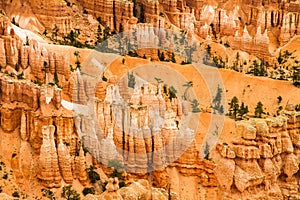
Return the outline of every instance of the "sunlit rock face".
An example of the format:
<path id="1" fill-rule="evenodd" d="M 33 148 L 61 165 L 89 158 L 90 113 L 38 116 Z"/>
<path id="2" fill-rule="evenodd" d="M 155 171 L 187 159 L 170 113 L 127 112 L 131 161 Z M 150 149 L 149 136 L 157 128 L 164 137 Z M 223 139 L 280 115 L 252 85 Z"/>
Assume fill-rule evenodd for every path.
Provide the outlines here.
<path id="1" fill-rule="evenodd" d="M 285 111 L 285 115 L 274 118 L 260 119 L 251 119 L 247 121 L 236 122 L 236 131 L 238 135 L 242 135 L 240 139 L 233 141 L 232 145 L 222 144 L 217 145 L 217 149 L 222 157 L 221 162 L 215 169 L 219 183 L 226 193 L 235 193 L 231 188 L 236 187 L 240 194 L 245 196 L 253 194 L 254 190 L 264 196 L 264 198 L 274 198 L 283 199 L 290 195 L 297 195 L 292 188 L 296 187 L 297 177 L 296 175 L 299 170 L 298 162 L 299 134 L 300 113 L 293 111 Z M 287 187 L 290 189 L 282 189 L 282 187 Z"/>
<path id="2" fill-rule="evenodd" d="M 97 29 L 99 24 L 96 19 L 104 26 L 109 27 L 112 32 L 126 31 L 134 28 L 138 28 L 139 22 L 148 23 L 156 27 L 170 28 L 170 24 L 188 32 L 189 37 L 195 34 L 205 39 L 209 36 L 216 40 L 227 36 L 238 37 L 237 41 L 232 41 L 233 48 L 245 51 L 267 61 L 270 59 L 269 44 L 268 35 L 274 35 L 278 40 L 273 45 L 278 46 L 282 46 L 286 44 L 296 35 L 300 33 L 299 16 L 300 5 L 298 1 L 285 2 L 253 1 L 245 0 L 233 3 L 228 1 L 212 2 L 184 0 L 173 0 L 169 1 L 163 0 L 138 0 L 134 1 L 126 0 L 111 0 L 107 1 L 101 0 L 90 1 L 86 0 L 76 0 L 71 2 L 67 1 L 63 2 L 55 0 L 47 4 L 39 0 L 28 0 L 24 1 L 15 1 L 13 5 L 7 2 L 2 2 L 0 6 L 6 11 L 10 19 L 14 19 L 21 27 L 31 29 L 35 32 L 42 34 L 45 29 L 51 35 L 55 27 L 57 27 L 59 36 L 64 36 L 70 33 L 71 30 L 76 30 L 80 29 L 81 35 L 79 40 L 86 40 L 92 44 L 96 41 Z M 0 57 L 0 64 L 6 62 L 13 65 L 16 63 L 17 57 L 16 51 L 17 41 L 4 42 L 2 43 L 0 39 L 0 50 L 6 49 L 8 56 L 7 61 Z M 22 66 L 26 65 L 26 58 L 31 49 L 19 51 L 23 59 Z M 245 27 L 250 30 L 249 34 L 254 41 L 250 41 L 243 37 L 242 31 Z M 19 12 L 22 10 L 26 10 L 28 14 L 26 15 Z M 264 37 L 257 37 L 258 32 Z M 79 25 L 84 23 L 84 27 Z"/>
<path id="3" fill-rule="evenodd" d="M 103 27 L 110 27 L 111 32 L 137 28 L 137 46 L 140 50 L 139 55 L 157 59 L 157 50 L 153 49 L 161 41 L 169 46 L 168 50 L 172 52 L 176 35 L 169 36 L 163 28 L 182 31 L 192 38 L 198 36 L 206 40 L 208 44 L 220 42 L 221 37 L 227 39 L 233 50 L 241 50 L 266 61 L 270 61 L 270 46 L 278 47 L 286 44 L 300 32 L 299 17 L 299 2 L 250 1 L 246 0 L 232 5 L 230 1 L 208 2 L 200 0 L 137 0 L 135 4 L 130 0 L 100 1 L 77 0 L 69 1 L 13 0 L 11 4 L 7 1 L 1 1 L 0 6 L 7 14 L 0 16 L 0 64 L 2 72 L 0 79 L 0 97 L 1 145 L 2 156 L 8 152 L 15 178 L 28 193 L 32 191 L 25 187 L 31 180 L 40 187 L 57 188 L 69 184 L 84 186 L 89 184 L 89 178 L 86 169 L 91 165 L 98 166 L 97 170 L 106 168 L 111 159 L 118 161 L 137 178 L 145 178 L 150 171 L 155 186 L 181 191 L 185 183 L 193 183 L 197 190 L 194 194 L 203 194 L 203 198 L 215 199 L 225 192 L 229 199 L 242 196 L 251 198 L 256 195 L 268 199 L 300 198 L 298 182 L 300 142 L 299 129 L 300 120 L 299 113 L 292 110 L 287 111 L 283 117 L 243 121 L 236 124 L 236 133 L 242 137 L 229 145 L 221 144 L 217 146 L 221 165 L 200 158 L 199 146 L 194 139 L 195 131 L 184 124 L 192 115 L 189 101 L 178 98 L 169 98 L 161 85 L 141 82 L 136 86 L 134 80 L 119 82 L 118 77 L 110 76 L 108 81 L 100 81 L 95 88 L 78 68 L 71 72 L 70 65 L 74 63 L 73 49 L 56 45 L 48 45 L 53 28 L 58 27 L 58 37 L 67 35 L 72 30 L 81 30 L 81 42 L 94 41 L 98 26 L 97 17 Z M 138 199 L 149 199 L 153 196 L 158 199 L 166 199 L 166 191 L 153 189 L 147 182 L 134 182 L 128 187 L 119 190 L 117 180 L 111 180 L 101 198 L 127 199 L 134 191 Z M 13 19 L 21 26 L 41 35 L 46 30 L 48 37 L 26 41 L 26 35 L 22 35 L 20 28 L 11 24 Z M 138 23 L 141 12 L 144 8 L 144 23 Z M 179 193 L 174 195 L 174 199 L 185 199 Z M 24 79 L 16 78 L 23 73 Z"/>
<path id="4" fill-rule="evenodd" d="M 123 86 L 122 81 L 119 85 L 115 80 L 115 77 L 111 76 L 106 85 L 102 83 L 97 84 L 96 90 L 101 91 L 102 95 L 98 96 L 103 100 L 98 99 L 92 104 L 88 103 L 85 110 L 93 111 L 96 118 L 91 118 L 91 114 L 79 114 L 82 110 L 78 104 L 78 115 L 76 119 L 76 126 L 81 137 L 86 138 L 84 141 L 90 152 L 104 164 L 108 164 L 110 160 L 116 159 L 123 163 L 130 172 L 135 173 L 146 173 L 156 168 L 162 169 L 180 157 L 183 150 L 182 148 L 186 148 L 192 141 L 194 130 L 181 128 L 181 119 L 187 116 L 182 115 L 183 111 L 182 102 L 175 98 L 169 99 L 162 91 L 162 86 L 156 86 L 152 84 L 145 83 L 140 86 L 136 86 L 126 102 L 121 94 L 128 98 L 128 93 L 120 90 L 120 84 L 123 91 L 127 86 Z M 185 114 L 188 115 L 189 109 L 185 108 Z M 96 97 L 101 93 L 96 92 Z M 89 106 L 95 106 L 95 110 Z"/>
<path id="5" fill-rule="evenodd" d="M 39 161 L 39 171 L 38 175 L 39 179 L 43 180 L 45 185 L 49 187 L 58 187 L 60 186 L 61 178 L 59 171 L 58 161 L 57 150 L 55 146 L 54 135 L 55 127 L 53 126 L 47 126 L 49 127 L 44 126 L 42 129 L 43 139 L 43 143 L 41 147 Z"/>

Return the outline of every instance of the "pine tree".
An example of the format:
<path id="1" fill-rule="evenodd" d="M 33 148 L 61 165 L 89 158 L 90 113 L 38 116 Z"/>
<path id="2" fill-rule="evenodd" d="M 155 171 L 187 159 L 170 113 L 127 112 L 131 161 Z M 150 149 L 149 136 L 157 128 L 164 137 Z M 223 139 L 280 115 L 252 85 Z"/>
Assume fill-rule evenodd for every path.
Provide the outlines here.
<path id="1" fill-rule="evenodd" d="M 173 51 L 172 53 L 171 62 L 176 63 L 175 55 Z"/>
<path id="2" fill-rule="evenodd" d="M 232 118 L 236 119 L 237 117 L 237 116 L 239 109 L 238 98 L 235 96 L 234 96 L 229 104 L 230 106 L 229 110 L 229 114 Z"/>
<path id="3" fill-rule="evenodd" d="M 248 113 L 249 112 L 248 107 L 249 106 L 245 106 L 243 101 L 238 112 L 240 117 L 240 119 L 242 119 L 244 115 Z"/>
<path id="4" fill-rule="evenodd" d="M 164 61 L 165 60 L 165 56 L 163 51 L 160 55 L 159 59 L 161 60 L 159 61 Z"/>
<path id="5" fill-rule="evenodd" d="M 263 110 L 263 105 L 261 101 L 260 100 L 257 104 L 256 108 L 255 109 L 255 116 L 259 118 L 261 118 L 262 114 L 266 114 L 265 113 Z"/>

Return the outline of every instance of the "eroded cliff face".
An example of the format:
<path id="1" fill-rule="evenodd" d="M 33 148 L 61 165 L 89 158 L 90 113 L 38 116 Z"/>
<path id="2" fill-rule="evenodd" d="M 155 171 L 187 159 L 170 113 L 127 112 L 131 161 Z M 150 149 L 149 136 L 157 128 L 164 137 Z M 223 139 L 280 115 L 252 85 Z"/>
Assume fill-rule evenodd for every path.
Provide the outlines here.
<path id="1" fill-rule="evenodd" d="M 90 184 L 86 169 L 93 164 L 106 172 L 109 161 L 116 160 L 123 164 L 134 179 L 149 178 L 149 182 L 126 180 L 130 187 L 119 189 L 115 182 L 107 185 L 107 191 L 99 196 L 90 195 L 85 198 L 108 198 L 127 199 L 134 190 L 136 198 L 150 199 L 153 194 L 158 199 L 214 199 L 264 196 L 271 199 L 282 199 L 292 196 L 298 199 L 299 143 L 299 113 L 289 110 L 281 117 L 269 119 L 252 119 L 246 122 L 238 122 L 236 133 L 242 135 L 241 139 L 230 144 L 221 144 L 216 146 L 221 158 L 217 164 L 201 158 L 198 145 L 193 138 L 195 129 L 183 123 L 190 118 L 197 118 L 197 114 L 192 114 L 189 102 L 169 97 L 163 92 L 164 88 L 158 84 L 143 84 L 133 90 L 128 87 L 129 82 L 119 82 L 118 78 L 112 75 L 108 77 L 108 81 L 100 81 L 94 89 L 87 78 L 83 76 L 79 69 L 74 70 L 70 69 L 72 51 L 69 47 L 62 49 L 32 40 L 28 43 L 16 34 L 17 28 L 12 26 L 8 17 L 0 15 L 0 64 L 2 72 L 0 76 L 0 87 L 1 155 L 13 171 L 10 175 L 16 182 L 15 187 L 27 194 L 34 194 L 43 187 L 50 188 L 60 188 L 67 184 L 76 184 L 80 189 Z M 227 37 L 233 49 L 242 50 L 268 61 L 270 57 L 270 33 L 279 37 L 278 45 L 284 44 L 299 31 L 298 2 L 244 2 L 233 9 L 228 9 L 230 2 L 222 2 L 211 5 L 201 1 L 136 1 L 136 5 L 128 1 L 89 1 L 81 0 L 69 2 L 52 1 L 48 4 L 37 0 L 29 0 L 19 4 L 17 0 L 11 4 L 1 1 L 0 6 L 23 27 L 35 26 L 37 32 L 45 29 L 52 30 L 55 23 L 63 35 L 82 24 L 87 25 L 83 32 L 86 37 L 92 37 L 88 26 L 92 24 L 91 14 L 100 18 L 113 30 L 120 31 L 121 23 L 125 31 L 136 26 L 140 32 L 138 42 L 145 40 L 149 46 L 159 40 L 153 28 L 172 24 L 187 31 L 189 35 L 197 34 L 211 41 L 217 41 L 219 37 Z M 138 24 L 134 12 L 135 6 L 145 11 L 144 21 L 151 24 Z M 27 9 L 33 19 L 27 23 L 24 16 L 12 10 L 10 6 Z M 157 56 L 157 52 L 150 49 L 139 54 L 150 56 Z M 73 115 L 76 107 L 87 109 L 88 114 L 81 113 Z M 91 15 L 79 14 L 85 9 Z M 4 189 L 5 192 L 13 190 Z"/>
<path id="2" fill-rule="evenodd" d="M 197 118 L 197 114 L 192 114 L 189 104 L 179 101 L 176 97 L 170 100 L 163 91 L 163 85 L 156 86 L 153 84 L 142 84 L 140 87 L 136 86 L 134 91 L 129 92 L 128 83 L 130 86 L 130 80 L 127 81 L 127 76 L 117 84 L 116 77 L 112 76 L 107 83 L 99 82 L 96 88 L 96 99 L 94 103 L 95 111 L 94 115 L 88 114 L 78 113 L 75 122 L 78 132 L 81 137 L 85 138 L 84 143 L 94 157 L 101 161 L 102 164 L 107 164 L 112 160 L 117 160 L 124 165 L 129 173 L 137 177 L 141 177 L 148 176 L 148 172 L 152 174 L 154 186 L 165 188 L 170 186 L 172 191 L 180 198 L 189 198 L 194 195 L 200 197 L 202 192 L 207 190 L 209 194 L 218 196 L 217 185 L 217 180 L 213 172 L 215 165 L 210 162 L 201 159 L 199 150 L 194 139 L 194 130 L 189 129 L 188 125 L 184 123 L 193 118 Z M 196 183 L 191 186 L 193 189 L 193 194 L 188 194 L 188 191 L 180 192 L 181 184 L 181 180 L 186 179 L 187 183 L 190 177 Z M 203 191 L 198 190 L 199 182 Z M 83 110 L 93 110 L 87 107 Z M 212 192 L 209 187 L 213 187 Z M 92 104 L 86 103 L 87 106 Z"/>
<path id="3" fill-rule="evenodd" d="M 252 1 L 244 0 L 239 2 L 233 1 L 208 2 L 202 1 L 178 0 L 167 1 L 163 0 L 148 1 L 144 0 L 131 1 L 127 0 L 125 1 L 113 0 L 107 1 L 101 0 L 89 1 L 83 0 L 61 1 L 52 1 L 48 3 L 38 0 L 30 0 L 22 1 L 14 0 L 12 3 L 2 2 L 1 6 L 8 15 L 10 20 L 14 19 L 21 27 L 30 29 L 42 33 L 45 29 L 51 34 L 56 24 L 60 36 L 69 34 L 71 30 L 81 30 L 80 40 L 93 43 L 96 41 L 97 27 L 100 24 L 95 20 L 98 18 L 101 24 L 110 28 L 110 31 L 114 32 L 125 31 L 136 27 L 138 22 L 145 23 L 149 23 L 156 27 L 164 27 L 168 29 L 174 25 L 178 28 L 186 31 L 190 35 L 195 34 L 209 41 L 219 42 L 223 38 L 229 42 L 233 49 L 245 51 L 269 62 L 277 47 L 285 45 L 289 41 L 295 36 L 299 34 L 299 14 L 300 6 L 299 2 L 295 1 L 285 2 L 287 1 Z M 26 10 L 28 14 L 24 14 L 19 10 Z"/>
<path id="4" fill-rule="evenodd" d="M 39 169 L 35 172 L 30 169 L 19 167 L 25 171 L 31 171 L 31 173 L 37 173 L 39 178 L 46 187 L 57 187 L 61 185 L 62 176 L 66 183 L 72 183 L 72 172 L 74 172 L 80 168 L 80 166 L 75 167 L 74 164 L 78 165 L 84 165 L 81 168 L 86 168 L 84 162 L 79 161 L 86 158 L 79 153 L 81 148 L 79 142 L 80 141 L 74 128 L 74 120 L 71 113 L 61 108 L 56 108 L 56 104 L 62 102 L 54 100 L 47 103 L 45 97 L 41 91 L 42 89 L 38 87 L 34 88 L 34 85 L 27 84 L 23 84 L 19 82 L 12 81 L 9 83 L 11 90 L 7 91 L 7 80 L 1 79 L 1 99 L 4 99 L 1 103 L 1 128 L 4 134 L 8 134 L 18 132 L 21 142 L 29 148 L 28 151 L 31 152 L 32 156 L 39 156 L 37 160 L 33 158 L 29 163 L 34 162 L 37 164 Z M 14 90 L 14 87 L 20 87 L 20 85 L 26 85 L 32 90 Z M 25 153 L 19 149 L 20 156 Z M 20 97 L 17 99 L 5 97 Z M 47 112 L 42 111 L 47 110 Z"/>
<path id="5" fill-rule="evenodd" d="M 93 43 L 96 39 L 97 28 L 98 24 L 97 20 L 87 13 L 82 11 L 84 11 L 82 6 L 78 2 L 68 1 L 63 1 L 57 0 L 49 2 L 46 2 L 38 0 L 26 0 L 24 1 L 14 0 L 10 2 L 5 1 L 1 2 L 1 10 L 9 16 L 10 21 L 14 21 L 14 23 L 22 28 L 27 29 L 36 33 L 42 34 L 49 33 L 50 36 L 56 28 L 59 36 L 64 36 L 70 33 L 71 30 L 80 29 L 81 34 L 78 38 L 82 41 L 87 41 Z"/>
<path id="6" fill-rule="evenodd" d="M 224 192 L 224 196 L 228 198 L 251 197 L 251 199 L 257 199 L 261 198 L 274 199 L 299 198 L 298 178 L 299 164 L 299 145 L 300 113 L 292 110 L 285 111 L 283 115 L 275 118 L 259 119 L 251 119 L 247 121 L 236 122 L 236 133 L 242 137 L 229 144 L 218 144 L 217 149 L 222 158 L 219 161 L 215 170 L 220 186 Z"/>

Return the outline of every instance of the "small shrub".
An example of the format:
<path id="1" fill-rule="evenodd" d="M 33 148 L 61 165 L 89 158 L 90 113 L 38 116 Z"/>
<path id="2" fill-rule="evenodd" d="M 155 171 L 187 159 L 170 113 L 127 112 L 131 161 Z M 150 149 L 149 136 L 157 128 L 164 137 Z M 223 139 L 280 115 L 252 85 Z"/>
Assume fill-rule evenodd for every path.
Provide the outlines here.
<path id="1" fill-rule="evenodd" d="M 70 143 L 68 142 L 64 142 L 64 145 L 69 146 L 70 146 Z"/>
<path id="2" fill-rule="evenodd" d="M 280 96 L 277 97 L 278 103 L 279 105 L 282 101 L 282 97 Z"/>
<path id="3" fill-rule="evenodd" d="M 13 158 L 18 154 L 14 153 L 12 154 L 12 158 Z"/>
<path id="4" fill-rule="evenodd" d="M 86 155 L 89 151 L 87 147 L 83 146 L 84 156 L 86 156 Z"/>
<path id="5" fill-rule="evenodd" d="M 87 194 L 95 194 L 95 189 L 93 187 L 89 188 L 85 187 L 87 188 L 84 188 L 82 192 L 85 197 Z"/>
<path id="6" fill-rule="evenodd" d="M 109 176 L 113 178 L 117 177 L 119 180 L 124 180 L 124 177 L 122 176 L 122 172 L 118 172 L 115 168 L 114 170 Z"/>
<path id="7" fill-rule="evenodd" d="M 99 179 L 100 181 L 100 177 L 99 174 L 95 171 L 94 170 L 94 166 L 91 165 L 89 169 L 88 167 L 86 170 L 87 172 L 91 183 L 96 183 Z"/>
<path id="8" fill-rule="evenodd" d="M 11 23 L 19 27 L 19 23 L 16 22 L 14 17 L 13 16 Z"/>
<path id="9" fill-rule="evenodd" d="M 102 78 L 103 81 L 106 82 L 109 80 L 103 75 Z"/>
<path id="10" fill-rule="evenodd" d="M 69 200 L 80 200 L 80 195 L 77 191 L 72 189 L 72 185 L 67 185 L 69 186 L 65 186 L 64 185 L 63 190 L 61 194 L 61 197 L 66 199 Z"/>
<path id="11" fill-rule="evenodd" d="M 24 73 L 22 72 L 21 74 L 17 75 L 18 80 L 22 80 L 26 78 L 24 78 Z"/>
<path id="12" fill-rule="evenodd" d="M 8 177 L 8 175 L 9 174 L 5 173 L 2 178 L 5 179 L 9 178 Z"/>
<path id="13" fill-rule="evenodd" d="M 225 47 L 228 48 L 230 47 L 230 45 L 227 40 L 224 44 Z"/>
<path id="14" fill-rule="evenodd" d="M 27 35 L 26 37 L 26 41 L 25 45 L 28 46 L 30 45 L 30 41 Z"/>
<path id="15" fill-rule="evenodd" d="M 18 62 L 15 66 L 15 70 L 18 72 L 20 69 Z"/>
<path id="16" fill-rule="evenodd" d="M 126 185 L 127 184 L 123 181 L 122 181 L 120 182 L 119 183 L 119 188 L 125 187 Z"/>
<path id="17" fill-rule="evenodd" d="M 300 87 L 300 82 L 294 82 L 293 85 L 297 87 Z"/>
<path id="18" fill-rule="evenodd" d="M 300 110 L 300 104 L 299 104 L 295 106 L 295 109 L 298 113 Z"/>
<path id="19" fill-rule="evenodd" d="M 42 193 L 43 196 L 49 198 L 47 199 L 54 200 L 55 199 L 54 194 L 54 192 L 48 189 L 43 188 L 41 189 Z"/>
<path id="20" fill-rule="evenodd" d="M 128 53 L 129 56 L 134 57 L 138 57 L 138 54 L 136 52 L 130 51 Z"/>
<path id="21" fill-rule="evenodd" d="M 19 193 L 16 191 L 14 192 L 13 192 L 12 196 L 18 198 L 20 197 Z"/>
<path id="22" fill-rule="evenodd" d="M 88 12 L 89 11 L 85 10 L 84 9 L 83 14 L 88 14 Z"/>
<path id="23" fill-rule="evenodd" d="M 125 168 L 119 161 L 115 160 L 109 160 L 108 163 L 108 167 L 112 167 L 117 170 L 120 169 L 125 169 Z"/>
<path id="24" fill-rule="evenodd" d="M 34 80 L 34 84 L 37 84 L 38 86 L 42 86 L 42 84 L 40 80 L 39 79 L 35 79 L 37 80 Z"/>

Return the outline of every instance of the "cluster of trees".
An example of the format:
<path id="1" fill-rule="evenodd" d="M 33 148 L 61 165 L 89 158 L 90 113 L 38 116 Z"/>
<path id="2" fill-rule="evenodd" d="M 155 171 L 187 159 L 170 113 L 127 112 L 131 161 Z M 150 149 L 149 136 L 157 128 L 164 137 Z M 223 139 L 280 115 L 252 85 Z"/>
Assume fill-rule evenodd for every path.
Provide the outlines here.
<path id="1" fill-rule="evenodd" d="M 300 87 L 300 66 L 294 66 L 293 69 L 293 76 L 292 74 L 293 85 L 297 86 L 295 87 Z"/>
<path id="2" fill-rule="evenodd" d="M 284 73 L 283 69 L 292 69 L 292 77 L 293 85 L 296 85 L 294 86 L 299 87 L 300 85 L 300 69 L 299 62 L 298 60 L 294 60 L 296 56 L 293 56 L 293 52 L 288 52 L 290 51 L 286 50 L 282 53 L 280 50 L 279 55 L 277 58 L 277 63 L 276 65 L 275 63 L 275 69 L 277 68 L 277 64 L 279 65 L 279 70 L 281 74 L 280 79 L 282 80 L 286 80 L 286 77 L 284 76 L 285 72 Z M 292 67 L 290 66 L 291 64 L 287 61 L 292 58 L 294 61 L 294 65 Z"/>
<path id="3" fill-rule="evenodd" d="M 269 64 L 265 64 L 264 61 L 263 61 L 259 63 L 258 62 L 257 60 L 254 60 L 250 70 L 248 73 L 249 74 L 253 74 L 255 76 L 267 76 L 267 65 Z"/>
<path id="4" fill-rule="evenodd" d="M 59 34 L 59 29 L 57 25 L 55 24 L 49 37 L 49 39 L 55 42 L 57 42 L 61 45 L 68 45 L 73 46 L 79 48 L 93 48 L 97 45 L 105 41 L 112 35 L 111 32 L 110 28 L 108 26 L 103 29 L 102 29 L 101 25 L 102 21 L 100 17 L 96 19 L 100 22 L 99 23 L 97 31 L 96 40 L 94 44 L 94 45 L 89 44 L 87 41 L 84 43 L 81 42 L 79 38 L 81 33 L 79 29 L 69 31 L 71 32 L 66 35 L 61 37 L 63 38 L 61 39 L 58 38 Z M 46 30 L 45 30 L 43 34 L 48 37 L 48 34 Z"/>
<path id="5" fill-rule="evenodd" d="M 249 112 L 248 106 L 245 106 L 244 102 L 241 103 L 241 105 L 239 105 L 239 101 L 237 97 L 235 96 L 234 96 L 229 104 L 229 110 L 228 115 L 232 118 L 236 120 L 240 120 L 244 118 L 243 117 Z"/>
<path id="6" fill-rule="evenodd" d="M 245 105 L 243 101 L 240 105 L 238 99 L 235 95 L 230 102 L 229 105 L 229 110 L 228 115 L 232 118 L 236 120 L 241 120 L 249 113 L 249 109 L 248 106 Z M 258 118 L 261 118 L 262 116 L 262 114 L 266 114 L 264 111 L 263 105 L 261 101 L 259 101 L 256 106 L 254 112 L 254 116 Z M 280 101 L 283 99 L 279 97 L 278 96 L 278 101 Z"/>
<path id="7" fill-rule="evenodd" d="M 176 63 L 175 53 L 173 52 L 172 51 L 171 58 L 170 59 L 166 59 L 164 51 L 160 52 L 162 51 L 158 50 L 158 54 L 157 54 L 160 61 L 165 61 L 170 62 L 170 61 L 174 63 Z M 145 56 L 144 57 L 145 59 Z"/>
<path id="8" fill-rule="evenodd" d="M 228 58 L 226 56 L 226 61 L 223 60 L 221 56 L 216 55 L 212 55 L 212 50 L 210 45 L 207 45 L 206 50 L 206 54 L 204 58 L 203 59 L 203 63 L 207 65 L 219 68 L 225 68 L 226 65 L 224 65 L 228 62 Z"/>
<path id="9" fill-rule="evenodd" d="M 112 35 L 111 32 L 110 27 L 106 26 L 103 30 L 100 24 L 102 23 L 102 20 L 99 16 L 97 19 L 99 23 L 97 31 L 96 39 L 97 39 L 95 43 L 95 45 L 101 44 L 101 43 L 105 41 Z M 120 29 L 123 29 L 122 25 L 120 25 Z M 120 32 L 122 32 L 121 30 Z"/>
<path id="10" fill-rule="evenodd" d="M 225 61 L 223 61 L 221 56 L 214 56 L 213 59 L 213 61 L 216 67 L 219 68 L 225 68 Z"/>
<path id="11" fill-rule="evenodd" d="M 289 50 L 285 50 L 283 53 L 283 55 L 281 51 L 279 52 L 279 56 L 277 57 L 277 61 L 279 65 L 283 65 L 283 64 L 287 63 L 288 59 L 292 56 L 293 53 L 288 51 Z"/>

